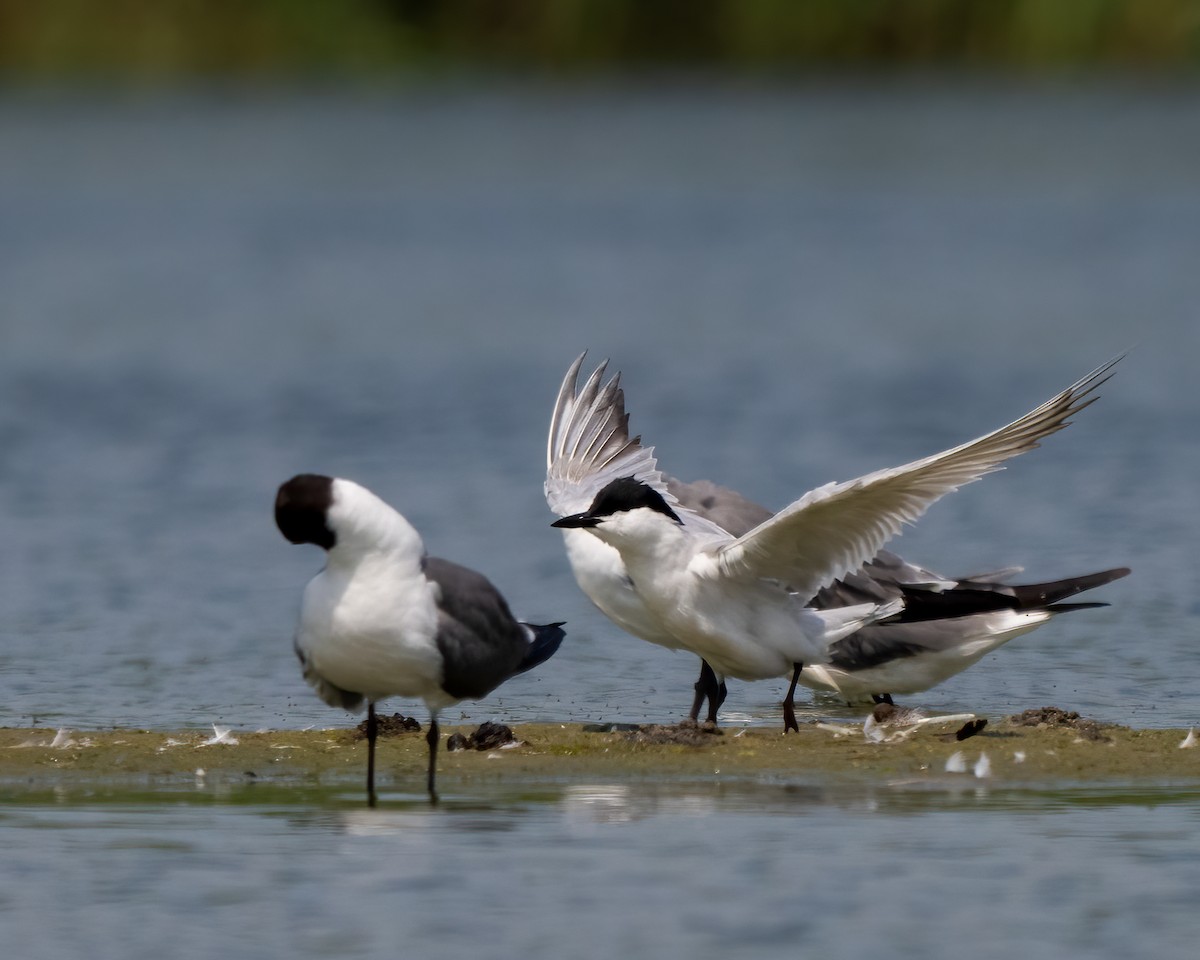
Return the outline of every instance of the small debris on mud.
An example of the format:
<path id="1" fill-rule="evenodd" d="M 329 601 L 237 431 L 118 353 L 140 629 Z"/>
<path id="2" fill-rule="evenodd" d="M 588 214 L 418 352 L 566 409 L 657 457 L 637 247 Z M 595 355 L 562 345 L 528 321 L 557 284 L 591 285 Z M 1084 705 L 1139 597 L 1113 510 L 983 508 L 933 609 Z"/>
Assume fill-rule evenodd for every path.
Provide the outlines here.
<path id="1" fill-rule="evenodd" d="M 977 718 L 967 722 L 954 733 L 954 739 L 957 741 L 968 739 L 980 733 L 987 725 L 989 721 L 985 718 Z"/>
<path id="2" fill-rule="evenodd" d="M 1060 727 L 1075 730 L 1082 739 L 1098 742 L 1108 742 L 1112 739 L 1104 733 L 1101 724 L 1097 721 L 1081 717 L 1076 711 L 1069 712 L 1053 706 L 1049 706 L 1041 708 L 1030 709 L 1006 719 L 1011 724 L 1017 726 L 1044 727 L 1051 728 Z"/>
<path id="3" fill-rule="evenodd" d="M 904 725 L 914 723 L 918 720 L 923 719 L 924 714 L 917 710 L 898 707 L 893 703 L 884 702 L 878 704 L 873 708 L 871 716 L 876 724 L 894 723 Z"/>
<path id="4" fill-rule="evenodd" d="M 581 728 L 581 732 L 586 733 L 633 732 L 640 729 L 640 725 L 633 723 L 609 722 L 594 723 L 584 724 Z"/>
<path id="5" fill-rule="evenodd" d="M 921 710 L 898 707 L 890 703 L 882 703 L 875 706 L 870 716 L 863 723 L 863 734 L 870 743 L 895 743 L 907 740 L 923 726 L 963 722 L 956 731 L 937 735 L 939 739 L 948 741 L 963 740 L 980 733 L 986 726 L 988 721 L 970 714 L 953 714 L 928 717 Z"/>
<path id="6" fill-rule="evenodd" d="M 677 724 L 667 725 L 651 724 L 643 725 L 632 731 L 625 733 L 624 739 L 629 742 L 639 744 L 701 746 L 712 744 L 714 737 L 723 735 L 722 731 L 713 724 L 699 724 L 693 721 L 684 721 Z"/>
<path id="7" fill-rule="evenodd" d="M 484 722 L 471 735 L 468 740 L 475 750 L 489 750 L 507 743 L 514 742 L 516 738 L 511 728 L 506 725 L 489 722 Z"/>
<path id="8" fill-rule="evenodd" d="M 511 728 L 506 725 L 489 722 L 483 723 L 467 737 L 458 732 L 450 736 L 447 741 L 447 750 L 452 752 L 459 750 L 473 749 L 479 751 L 491 750 L 506 744 L 516 742 L 516 738 Z"/>
<path id="9" fill-rule="evenodd" d="M 420 724 L 414 717 L 406 717 L 397 712 L 390 716 L 377 715 L 377 737 L 390 737 L 413 732 L 418 732 L 422 729 Z M 367 735 L 367 721 L 363 720 L 355 729 L 355 739 L 365 739 Z"/>

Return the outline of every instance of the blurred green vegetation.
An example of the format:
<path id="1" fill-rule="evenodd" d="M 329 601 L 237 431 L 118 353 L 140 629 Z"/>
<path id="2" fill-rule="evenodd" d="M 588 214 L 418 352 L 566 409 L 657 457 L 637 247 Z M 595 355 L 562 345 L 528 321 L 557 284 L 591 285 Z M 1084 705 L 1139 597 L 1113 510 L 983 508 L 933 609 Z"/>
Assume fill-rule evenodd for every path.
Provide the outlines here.
<path id="1" fill-rule="evenodd" d="M 0 77 L 15 80 L 107 77 L 150 82 L 183 78 L 239 76 L 364 75 L 467 68 L 569 72 L 663 66 L 742 71 L 941 66 L 996 69 L 1144 68 L 1190 71 L 1200 64 L 1200 0 L 440 0 L 0 0 Z"/>

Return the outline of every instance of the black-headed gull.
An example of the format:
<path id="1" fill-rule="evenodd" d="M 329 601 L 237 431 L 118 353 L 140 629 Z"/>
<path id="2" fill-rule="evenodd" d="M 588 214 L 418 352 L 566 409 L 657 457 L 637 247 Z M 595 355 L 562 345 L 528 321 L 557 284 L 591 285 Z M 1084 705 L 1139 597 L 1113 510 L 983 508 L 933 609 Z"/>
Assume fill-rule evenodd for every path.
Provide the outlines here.
<path id="1" fill-rule="evenodd" d="M 369 805 L 375 806 L 374 766 L 377 725 L 374 704 L 387 696 L 422 698 L 430 713 L 427 787 L 431 800 L 436 801 L 435 777 L 439 711 L 461 700 L 482 698 L 509 678 L 539 665 L 557 650 L 564 636 L 560 623 L 538 626 L 517 622 L 500 592 L 480 573 L 427 554 L 419 534 L 403 516 L 370 491 L 350 480 L 302 473 L 280 486 L 275 503 L 275 520 L 282 534 L 293 544 L 316 544 L 327 552 L 327 565 L 306 586 L 294 643 L 305 678 L 327 704 L 357 711 L 366 701 L 368 752 L 367 788 Z"/>

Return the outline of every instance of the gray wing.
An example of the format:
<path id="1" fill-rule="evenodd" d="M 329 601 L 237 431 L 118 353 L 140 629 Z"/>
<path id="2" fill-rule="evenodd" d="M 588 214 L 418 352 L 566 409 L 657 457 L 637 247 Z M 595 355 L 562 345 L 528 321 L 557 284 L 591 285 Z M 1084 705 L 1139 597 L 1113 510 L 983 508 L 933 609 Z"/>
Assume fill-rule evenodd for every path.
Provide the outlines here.
<path id="1" fill-rule="evenodd" d="M 713 522 L 735 537 L 740 536 L 772 517 L 770 510 L 744 497 L 735 491 L 705 480 L 688 483 L 669 476 L 665 480 L 667 489 L 683 506 Z"/>
<path id="2" fill-rule="evenodd" d="M 904 611 L 896 617 L 864 628 L 830 646 L 830 665 L 849 672 L 871 668 L 895 660 L 922 654 L 944 652 L 978 637 L 978 625 L 990 614 L 1008 610 L 1020 613 L 1044 611 L 1056 614 L 1106 605 L 1102 603 L 1066 603 L 1061 601 L 1129 575 L 1131 569 L 1122 567 L 1055 581 L 1016 585 L 971 578 L 960 581 L 950 589 L 935 591 L 919 587 L 900 590 L 898 585 L 863 578 L 880 589 L 882 596 L 902 595 L 906 602 Z M 886 559 L 899 559 L 889 554 Z"/>
<path id="3" fill-rule="evenodd" d="M 1017 567 L 959 578 L 947 578 L 907 562 L 888 551 L 883 551 L 859 570 L 819 591 L 809 605 L 819 609 L 827 609 L 867 602 L 880 603 L 903 597 L 907 607 L 899 619 L 903 621 L 943 619 L 1002 609 L 1025 610 L 1045 609 L 1077 594 L 1104 585 L 1129 574 L 1129 567 L 1114 568 L 1059 580 L 1024 584 L 1009 584 L 1008 579 L 1022 568 Z"/>
<path id="4" fill-rule="evenodd" d="M 829 665 L 848 672 L 864 670 L 904 658 L 950 650 L 962 644 L 969 633 L 961 619 L 902 624 L 876 625 L 865 627 L 831 645 L 829 649 Z"/>
<path id="5" fill-rule="evenodd" d="M 821 589 L 809 604 L 818 609 L 827 609 L 869 602 L 883 603 L 905 596 L 901 585 L 932 591 L 950 590 L 960 585 L 963 581 L 950 579 L 906 561 L 888 550 L 882 550 L 861 568 Z"/>
<path id="6" fill-rule="evenodd" d="M 529 635 L 513 616 L 503 596 L 484 576 L 470 569 L 436 557 L 426 557 L 424 575 L 439 587 L 437 644 L 444 661 L 442 686 L 447 693 L 459 699 L 477 699 L 486 695 L 518 671 L 530 647 Z"/>

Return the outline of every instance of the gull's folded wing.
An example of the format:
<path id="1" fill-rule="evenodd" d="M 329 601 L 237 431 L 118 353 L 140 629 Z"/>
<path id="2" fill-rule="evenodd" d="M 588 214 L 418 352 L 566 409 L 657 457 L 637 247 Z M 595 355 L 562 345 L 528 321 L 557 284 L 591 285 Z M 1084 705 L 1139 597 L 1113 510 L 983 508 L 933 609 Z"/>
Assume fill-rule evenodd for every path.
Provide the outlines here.
<path id="1" fill-rule="evenodd" d="M 998 469 L 1006 460 L 1038 447 L 1038 441 L 1068 425 L 1068 418 L 1096 400 L 1093 391 L 1109 378 L 1117 356 L 1047 402 L 1007 426 L 955 448 L 894 468 L 881 470 L 847 482 L 827 484 L 812 491 L 735 541 L 716 546 L 694 559 L 692 568 L 700 575 L 736 579 L 771 577 L 785 582 L 806 600 L 822 587 L 856 569 L 876 555 L 887 540 L 899 533 L 904 523 L 913 523 L 939 498 Z"/>

